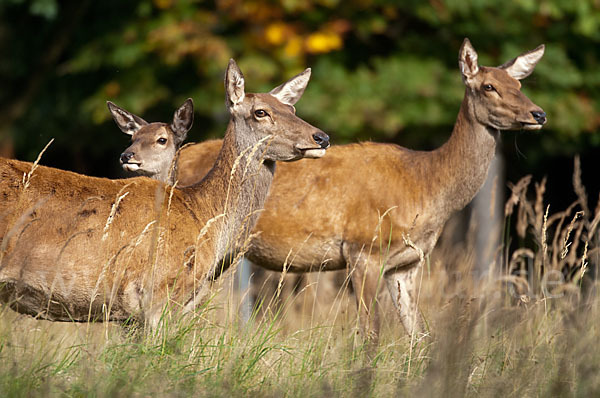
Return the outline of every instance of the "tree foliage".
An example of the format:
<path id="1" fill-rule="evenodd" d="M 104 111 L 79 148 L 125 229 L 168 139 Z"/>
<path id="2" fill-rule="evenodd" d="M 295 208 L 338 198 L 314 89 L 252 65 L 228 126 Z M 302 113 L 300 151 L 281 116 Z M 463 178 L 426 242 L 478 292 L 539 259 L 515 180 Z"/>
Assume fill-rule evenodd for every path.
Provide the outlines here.
<path id="1" fill-rule="evenodd" d="M 451 130 L 464 91 L 457 68 L 457 52 L 464 37 L 469 37 L 479 53 L 482 65 L 498 65 L 544 42 L 548 50 L 533 75 L 524 81 L 524 92 L 547 111 L 550 120 L 542 132 L 524 137 L 529 164 L 555 156 L 566 156 L 600 146 L 599 76 L 600 3 L 596 1 L 527 0 L 500 2 L 489 0 L 406 0 L 402 2 L 387 0 L 211 0 L 66 1 L 48 0 L 5 0 L 0 6 L 2 21 L 0 28 L 0 76 L 3 81 L 0 96 L 0 120 L 5 146 L 13 143 L 16 156 L 30 161 L 52 136 L 57 138 L 45 162 L 93 174 L 113 176 L 118 172 L 117 158 L 128 141 L 111 122 L 105 100 L 110 100 L 150 121 L 168 121 L 174 109 L 190 96 L 196 104 L 196 122 L 191 134 L 193 141 L 222 135 L 226 121 L 222 77 L 228 58 L 235 57 L 245 74 L 249 90 L 268 90 L 308 66 L 314 68 L 310 85 L 298 106 L 298 113 L 330 134 L 335 144 L 362 139 L 391 141 L 414 148 L 431 148 L 446 140 Z"/>

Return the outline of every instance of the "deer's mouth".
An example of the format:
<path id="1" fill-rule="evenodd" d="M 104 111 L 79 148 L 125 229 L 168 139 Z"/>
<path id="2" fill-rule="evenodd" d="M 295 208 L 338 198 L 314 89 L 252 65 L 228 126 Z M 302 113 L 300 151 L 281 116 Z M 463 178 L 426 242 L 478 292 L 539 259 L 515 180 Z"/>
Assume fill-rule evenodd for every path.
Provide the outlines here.
<path id="1" fill-rule="evenodd" d="M 537 122 L 533 123 L 527 122 L 520 122 L 521 124 L 521 128 L 524 130 L 538 130 L 542 128 L 543 124 L 541 124 Z"/>
<path id="2" fill-rule="evenodd" d="M 306 158 L 319 158 L 325 155 L 326 151 L 326 148 L 298 148 L 301 152 L 303 157 Z"/>
<path id="3" fill-rule="evenodd" d="M 127 170 L 128 171 L 134 172 L 139 170 L 141 165 L 141 162 L 129 161 L 127 163 L 123 163 L 122 165 L 123 169 Z"/>

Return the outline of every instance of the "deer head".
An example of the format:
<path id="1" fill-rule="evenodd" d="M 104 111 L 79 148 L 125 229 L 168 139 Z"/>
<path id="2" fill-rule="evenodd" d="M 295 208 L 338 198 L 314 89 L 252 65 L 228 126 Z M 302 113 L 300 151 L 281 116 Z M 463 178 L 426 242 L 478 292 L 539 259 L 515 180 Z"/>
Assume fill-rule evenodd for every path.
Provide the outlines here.
<path id="1" fill-rule="evenodd" d="M 193 123 L 193 103 L 192 99 L 187 99 L 181 107 L 175 111 L 171 124 L 163 123 L 148 123 L 143 119 L 123 109 L 108 101 L 107 104 L 115 122 L 124 133 L 131 135 L 132 144 L 121 154 L 120 159 L 121 165 L 125 170 L 156 178 L 161 177 L 166 180 L 173 159 L 178 149 L 184 140 Z"/>
<path id="2" fill-rule="evenodd" d="M 264 159 L 272 161 L 290 161 L 305 157 L 317 158 L 323 156 L 329 145 L 329 138 L 325 133 L 299 118 L 295 114 L 294 104 L 300 99 L 310 78 L 310 67 L 268 93 L 260 93 L 246 94 L 243 74 L 234 60 L 230 60 L 225 77 L 226 105 L 236 129 L 244 130 L 243 134 L 250 143 L 257 142 L 267 136 L 271 135 L 264 153 Z"/>
<path id="3" fill-rule="evenodd" d="M 537 63 L 543 55 L 545 47 L 541 45 L 534 50 L 524 53 L 510 61 L 498 67 L 488 67 L 478 66 L 478 57 L 469 40 L 465 38 L 459 53 L 459 64 L 463 81 L 467 88 L 470 100 L 470 110 L 480 123 L 496 130 L 516 130 L 520 129 L 533 130 L 540 129 L 546 121 L 546 114 L 540 107 L 536 105 L 520 91 L 521 85 L 520 80 L 530 75 Z"/>

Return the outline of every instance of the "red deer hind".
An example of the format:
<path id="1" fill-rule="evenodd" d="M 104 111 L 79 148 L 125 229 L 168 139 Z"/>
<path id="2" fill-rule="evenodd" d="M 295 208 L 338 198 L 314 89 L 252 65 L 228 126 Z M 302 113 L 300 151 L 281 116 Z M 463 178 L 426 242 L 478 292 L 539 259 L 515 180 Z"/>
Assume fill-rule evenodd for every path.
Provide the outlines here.
<path id="1" fill-rule="evenodd" d="M 193 186 L 178 189 L 144 177 L 121 180 L 95 178 L 41 166 L 34 169 L 31 163 L 0 158 L 0 268 L 0 299 L 17 311 L 42 318 L 59 321 L 122 320 L 132 318 L 156 327 L 165 307 L 191 311 L 200 302 L 224 257 L 238 247 L 234 236 L 253 227 L 257 210 L 262 208 L 275 171 L 275 161 L 292 161 L 306 156 L 321 157 L 329 143 L 327 135 L 296 116 L 292 105 L 301 97 L 309 78 L 309 69 L 283 84 L 276 95 L 245 93 L 243 74 L 231 59 L 225 77 L 226 103 L 231 119 L 214 166 L 202 180 Z M 147 123 L 133 119 L 132 129 L 136 128 L 182 134 L 191 127 L 193 115 L 190 101 L 177 111 L 172 125 Z"/>

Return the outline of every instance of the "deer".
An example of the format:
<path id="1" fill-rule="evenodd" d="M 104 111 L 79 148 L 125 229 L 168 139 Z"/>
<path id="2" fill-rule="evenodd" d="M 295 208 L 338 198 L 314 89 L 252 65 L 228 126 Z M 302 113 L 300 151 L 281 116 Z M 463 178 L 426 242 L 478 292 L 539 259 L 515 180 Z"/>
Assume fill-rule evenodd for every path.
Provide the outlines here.
<path id="1" fill-rule="evenodd" d="M 187 171 L 191 168 L 202 171 L 201 176 L 191 174 L 183 175 L 184 180 L 182 186 L 192 185 L 197 182 L 208 172 L 215 162 L 222 145 L 222 139 L 207 140 L 202 143 L 203 150 L 197 159 L 187 155 L 189 151 L 182 160 L 177 157 L 187 136 L 187 131 L 179 131 L 173 127 L 175 122 L 170 124 L 162 123 L 167 128 L 161 128 L 159 123 L 155 124 L 155 128 L 141 128 L 149 124 L 144 119 L 118 106 L 111 101 L 107 101 L 107 106 L 114 121 L 122 132 L 131 136 L 131 145 L 122 152 L 119 158 L 122 168 L 127 172 L 149 177 L 170 185 L 179 184 L 176 179 L 178 166 Z M 260 269 L 253 268 L 252 284 L 260 284 L 261 274 Z M 189 107 L 193 113 L 193 105 L 192 101 L 187 101 L 175 112 L 174 121 L 178 113 Z M 296 285 L 298 281 L 286 281 L 285 286 Z M 249 292 L 250 302 L 254 302 L 255 292 Z M 290 274 L 286 279 L 296 279 L 297 275 Z"/>
<path id="2" fill-rule="evenodd" d="M 446 222 L 452 214 L 464 208 L 482 187 L 495 152 L 500 130 L 538 130 L 546 123 L 546 113 L 520 91 L 520 80 L 529 76 L 544 53 L 544 44 L 497 67 L 478 66 L 478 54 L 466 37 L 459 51 L 459 66 L 465 92 L 452 133 L 444 145 L 433 151 L 414 151 L 392 144 L 369 142 L 332 146 L 319 164 L 305 160 L 281 165 L 254 231 L 257 235 L 253 237 L 245 256 L 256 265 L 270 270 L 302 273 L 319 270 L 348 270 L 357 301 L 360 329 L 375 345 L 379 340 L 380 310 L 376 299 L 381 284 L 386 284 L 403 326 L 409 335 L 418 337 L 426 333 L 424 322 L 418 308 L 419 291 L 417 274 L 427 256 L 431 253 Z M 181 149 L 177 179 L 183 185 L 193 184 L 201 175 L 195 162 L 211 163 L 221 144 L 220 139 L 187 146 Z M 316 211 L 326 205 L 326 211 Z"/>
<path id="3" fill-rule="evenodd" d="M 12 159 L 0 159 L 0 263 L 0 299 L 17 312 L 52 321 L 135 321 L 151 328 L 158 327 L 163 316 L 179 311 L 183 314 L 193 313 L 205 299 L 213 281 L 221 275 L 223 258 L 244 248 L 237 238 L 252 228 L 265 201 L 278 161 L 295 161 L 305 157 L 319 158 L 324 155 L 330 139 L 324 132 L 296 116 L 293 106 L 303 94 L 310 77 L 310 68 L 267 93 L 245 93 L 245 78 L 233 59 L 229 62 L 225 75 L 226 107 L 231 117 L 214 165 L 199 182 L 188 187 L 176 188 L 144 176 L 114 180 L 92 177 Z M 136 118 L 128 120 L 131 129 L 148 130 L 152 133 L 185 135 L 193 123 L 192 101 L 188 100 L 175 113 L 172 124 L 146 123 Z"/>
<path id="4" fill-rule="evenodd" d="M 154 123 L 152 127 L 141 128 L 150 124 L 145 120 L 119 107 L 110 101 L 107 101 L 107 105 L 118 127 L 126 134 L 130 135 L 132 143 L 120 156 L 120 163 L 124 170 L 140 175 L 144 175 L 157 180 L 174 185 L 174 178 L 176 171 L 170 167 L 177 164 L 172 162 L 178 150 L 186 138 L 189 130 L 177 125 L 177 120 L 182 119 L 178 115 L 187 112 L 193 113 L 193 101 L 189 98 L 176 110 L 172 123 Z M 214 164 L 215 157 L 207 170 Z"/>

